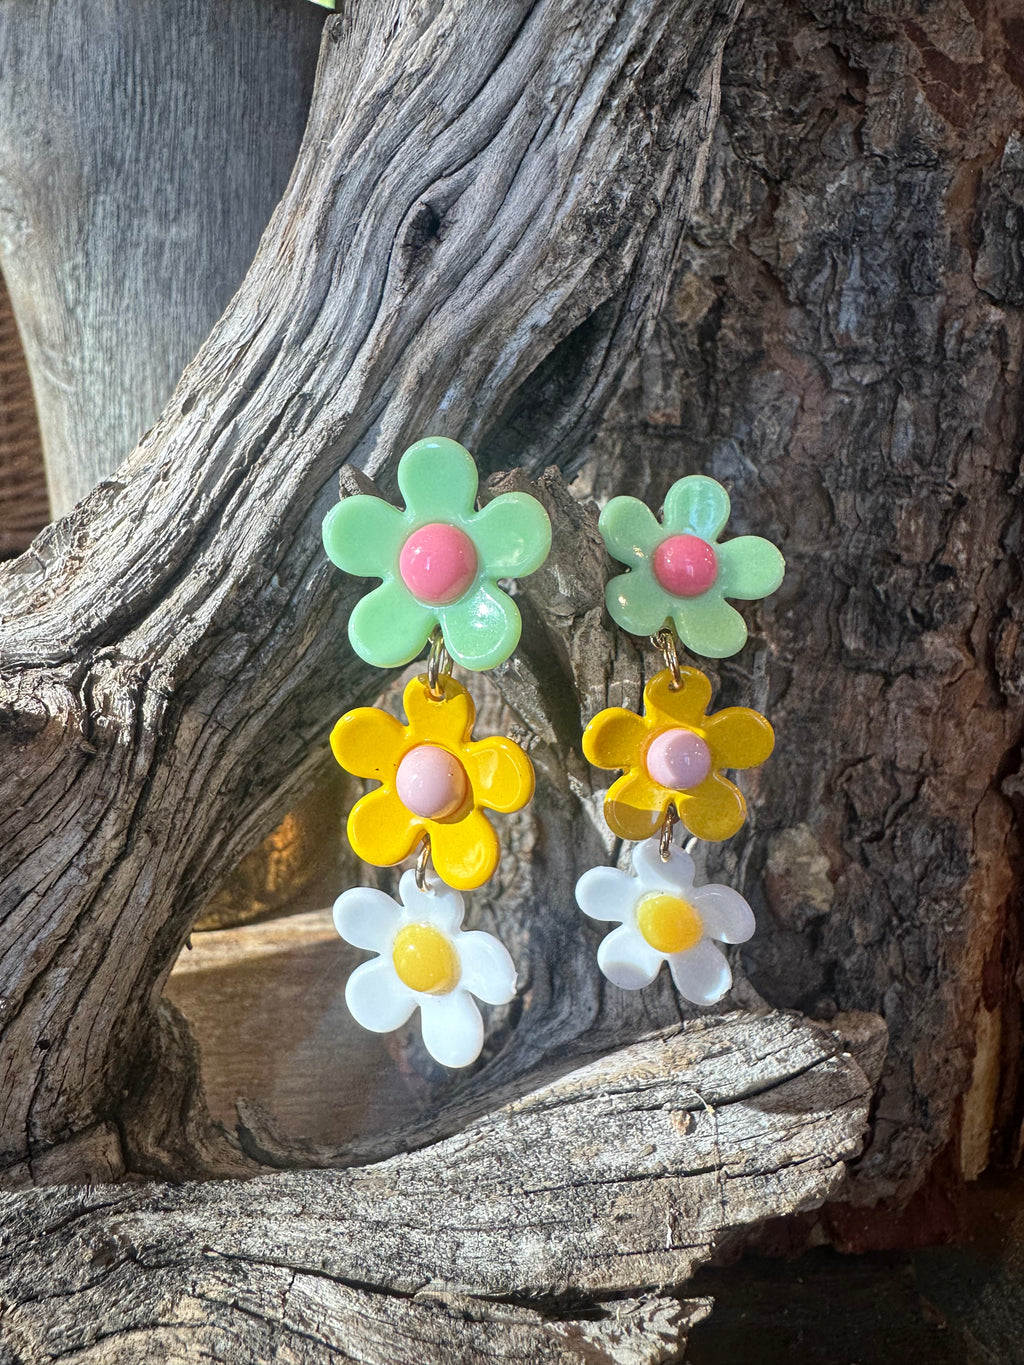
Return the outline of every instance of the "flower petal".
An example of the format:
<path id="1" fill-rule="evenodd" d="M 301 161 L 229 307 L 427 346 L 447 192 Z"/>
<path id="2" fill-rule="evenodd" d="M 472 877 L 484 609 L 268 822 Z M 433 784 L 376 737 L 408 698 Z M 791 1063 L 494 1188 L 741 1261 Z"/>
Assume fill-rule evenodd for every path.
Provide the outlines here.
<path id="1" fill-rule="evenodd" d="M 535 777 L 532 763 L 522 749 L 507 737 L 498 736 L 472 743 L 460 756 L 470 780 L 476 804 L 503 813 L 509 813 L 520 809 L 532 799 L 535 787 Z"/>
<path id="2" fill-rule="evenodd" d="M 526 493 L 508 493 L 494 498 L 468 521 L 465 528 L 476 546 L 485 574 L 492 579 L 525 576 L 539 568 L 547 557 L 551 543 L 551 525 L 546 511 L 537 499 Z"/>
<path id="3" fill-rule="evenodd" d="M 712 1005 L 724 996 L 732 984 L 732 973 L 726 958 L 710 940 L 705 938 L 692 948 L 684 952 L 672 955 L 668 959 L 670 970 L 677 989 L 684 999 L 698 1005 Z"/>
<path id="4" fill-rule="evenodd" d="M 446 646 L 454 661 L 472 671 L 488 670 L 505 661 L 517 646 L 521 632 L 521 618 L 517 607 L 510 597 L 485 578 L 481 578 L 476 587 L 456 602 L 437 609 Z"/>
<path id="5" fill-rule="evenodd" d="M 620 707 L 612 707 L 599 712 L 588 724 L 583 734 L 582 745 L 584 755 L 592 765 L 605 769 L 621 769 L 638 766 L 641 760 L 642 749 L 648 735 L 648 727 L 643 718 L 631 711 Z"/>
<path id="6" fill-rule="evenodd" d="M 676 599 L 665 592 L 655 580 L 649 566 L 644 562 L 630 572 L 613 577 L 608 583 L 605 590 L 606 607 L 613 621 L 623 629 L 637 635 L 652 635 L 662 628 L 671 615 Z"/>
<path id="7" fill-rule="evenodd" d="M 711 684 L 707 676 L 697 669 L 681 668 L 682 686 L 673 691 L 673 677 L 668 669 L 660 671 L 647 684 L 644 694 L 645 714 L 656 722 L 669 721 L 689 727 L 703 728 L 705 722 L 704 717 L 712 692 Z"/>
<path id="8" fill-rule="evenodd" d="M 748 708 L 733 707 L 717 712 L 706 720 L 704 728 L 714 767 L 726 769 L 745 769 L 757 766 L 769 757 L 774 747 L 774 731 L 769 721 L 761 714 Z"/>
<path id="9" fill-rule="evenodd" d="M 701 596 L 688 599 L 674 599 L 672 618 L 679 636 L 688 650 L 706 658 L 727 658 L 739 652 L 747 641 L 747 626 L 742 616 L 726 602 L 717 584 Z"/>
<path id="10" fill-rule="evenodd" d="M 673 483 L 665 498 L 663 519 L 666 533 L 676 534 L 691 533 L 707 541 L 714 542 L 728 521 L 730 510 L 729 494 L 715 479 L 701 475 L 690 475 Z"/>
<path id="11" fill-rule="evenodd" d="M 407 809 L 389 787 L 381 787 L 362 797 L 351 810 L 347 824 L 348 839 L 358 858 L 377 866 L 393 866 L 411 854 L 423 830 L 424 822 Z"/>
<path id="12" fill-rule="evenodd" d="M 393 578 L 366 595 L 356 604 L 349 619 L 348 632 L 351 645 L 359 656 L 374 667 L 385 668 L 399 667 L 413 660 L 422 651 L 438 618 L 436 610 L 416 601 L 401 581 Z"/>
<path id="13" fill-rule="evenodd" d="M 406 923 L 417 922 L 429 923 L 451 938 L 460 930 L 465 912 L 464 899 L 457 891 L 446 885 L 436 876 L 428 873 L 426 879 L 427 890 L 420 891 L 416 881 L 416 870 L 409 870 L 402 874 L 399 886 L 399 894 L 405 912 L 402 918 Z"/>
<path id="14" fill-rule="evenodd" d="M 394 717 L 379 708 L 361 707 L 348 712 L 338 720 L 331 733 L 330 744 L 337 762 L 348 772 L 358 777 L 383 781 L 393 777 L 406 742 L 406 730 Z"/>
<path id="15" fill-rule="evenodd" d="M 396 573 L 401 549 L 409 529 L 403 514 L 380 498 L 367 495 L 356 495 L 345 498 L 329 510 L 322 523 L 322 535 L 325 550 L 330 560 L 345 572 L 365 577 L 377 576 L 384 578 Z"/>
<path id="16" fill-rule="evenodd" d="M 459 986 L 485 1002 L 495 1005 L 505 1004 L 514 998 L 517 978 L 516 968 L 510 955 L 502 943 L 493 935 L 483 931 L 470 931 L 459 935 L 455 944 L 460 958 L 461 974 Z"/>
<path id="17" fill-rule="evenodd" d="M 484 1040 L 483 1021 L 478 1007 L 466 991 L 458 988 L 444 996 L 419 996 L 423 1040 L 428 1052 L 443 1065 L 455 1068 L 469 1065 L 479 1056 Z"/>
<path id="18" fill-rule="evenodd" d="M 660 855 L 660 841 L 648 840 L 636 846 L 633 853 L 632 864 L 641 892 L 646 893 L 651 890 L 665 891 L 689 900 L 695 872 L 693 859 L 682 849 L 673 845 L 669 851 L 669 860 L 663 861 Z"/>
<path id="19" fill-rule="evenodd" d="M 389 957 L 380 957 L 356 968 L 349 978 L 345 990 L 346 1004 L 356 1021 L 364 1028 L 379 1033 L 389 1032 L 401 1026 L 409 1019 L 416 1005 L 416 999 L 412 992 L 399 980 Z"/>
<path id="20" fill-rule="evenodd" d="M 333 918 L 336 929 L 340 936 L 354 946 L 379 953 L 387 952 L 397 929 L 400 909 L 392 898 L 378 889 L 357 887 L 344 892 L 336 899 L 333 909 Z"/>
<path id="21" fill-rule="evenodd" d="M 497 837 L 487 818 L 481 811 L 474 809 L 464 819 L 448 823 L 441 821 L 427 821 L 426 825 L 430 834 L 433 863 L 440 877 L 451 886 L 460 890 L 469 890 L 480 886 L 495 872 L 500 859 L 500 848 Z"/>
<path id="22" fill-rule="evenodd" d="M 407 507 L 419 524 L 435 521 L 455 522 L 473 513 L 478 484 L 478 474 L 472 456 L 462 445 L 448 438 L 432 437 L 420 440 L 404 452 L 398 465 L 397 481 Z"/>
<path id="23" fill-rule="evenodd" d="M 597 866 L 583 873 L 576 884 L 575 895 L 579 908 L 590 917 L 598 920 L 623 922 L 632 919 L 640 888 L 636 879 L 618 868 L 603 866 Z"/>
<path id="24" fill-rule="evenodd" d="M 468 691 L 451 677 L 444 676 L 439 680 L 444 696 L 443 702 L 430 695 L 425 674 L 409 680 L 403 692 L 403 705 L 412 733 L 411 738 L 418 742 L 436 741 L 459 750 L 470 738 L 475 720 L 475 705 Z"/>
<path id="25" fill-rule="evenodd" d="M 746 805 L 743 795 L 733 783 L 713 771 L 706 779 L 689 793 L 678 795 L 676 799 L 681 821 L 692 835 L 700 839 L 717 842 L 732 837 L 742 826 L 746 818 Z"/>
<path id="26" fill-rule="evenodd" d="M 717 547 L 719 576 L 716 584 L 724 596 L 746 600 L 760 599 L 776 591 L 783 581 L 785 566 L 784 556 L 770 541 L 758 536 L 744 536 L 735 538 Z"/>
<path id="27" fill-rule="evenodd" d="M 597 959 L 599 968 L 614 985 L 627 990 L 640 989 L 654 980 L 665 957 L 651 947 L 632 926 L 622 925 L 604 938 L 598 948 Z"/>
<path id="28" fill-rule="evenodd" d="M 612 498 L 599 516 L 598 527 L 610 555 L 628 565 L 645 562 L 664 538 L 666 533 L 648 506 L 636 498 L 625 496 Z"/>
<path id="29" fill-rule="evenodd" d="M 674 794 L 653 782 L 643 772 L 633 769 L 613 783 L 606 796 L 604 810 L 606 820 L 613 832 L 620 837 L 631 840 L 643 840 L 652 837 L 663 823 L 666 809 Z"/>
<path id="30" fill-rule="evenodd" d="M 739 943 L 747 941 L 755 932 L 756 924 L 753 911 L 743 896 L 731 887 L 719 884 L 709 884 L 692 890 L 688 898 L 701 917 L 706 937 L 728 943 Z"/>

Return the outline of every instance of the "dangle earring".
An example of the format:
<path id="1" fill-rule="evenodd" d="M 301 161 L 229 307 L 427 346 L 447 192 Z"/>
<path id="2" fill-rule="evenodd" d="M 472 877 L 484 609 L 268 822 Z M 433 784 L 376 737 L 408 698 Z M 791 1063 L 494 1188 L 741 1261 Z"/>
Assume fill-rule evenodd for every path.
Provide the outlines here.
<path id="1" fill-rule="evenodd" d="M 725 885 L 694 886 L 694 860 L 672 841 L 678 822 L 696 839 L 721 842 L 737 833 L 747 817 L 744 796 L 723 772 L 756 767 L 769 757 L 775 742 L 771 725 L 759 712 L 735 706 L 708 715 L 712 686 L 704 672 L 680 665 L 677 640 L 692 652 L 716 659 L 735 655 L 747 641 L 747 624 L 726 598 L 755 600 L 773 593 L 782 582 L 785 564 L 781 553 L 768 540 L 748 535 L 717 543 L 731 510 L 728 494 L 713 478 L 691 475 L 676 482 L 666 495 L 662 525 L 645 504 L 632 497 L 615 497 L 600 515 L 599 528 L 609 553 L 628 568 L 606 585 L 606 604 L 613 621 L 627 632 L 650 637 L 666 664 L 644 687 L 643 716 L 617 706 L 592 718 L 583 735 L 583 755 L 596 767 L 623 771 L 607 792 L 603 813 L 617 836 L 634 842 L 632 875 L 612 867 L 591 868 L 576 883 L 577 905 L 590 917 L 620 924 L 600 944 L 597 963 L 607 978 L 622 989 L 638 989 L 652 982 L 666 960 L 679 995 L 694 1004 L 709 1005 L 721 999 L 733 982 L 728 962 L 716 944 L 745 942 L 754 932 L 754 915 L 742 895 Z"/>
<path id="2" fill-rule="evenodd" d="M 521 638 L 518 607 L 496 582 L 533 573 L 546 559 L 552 538 L 547 514 L 537 500 L 523 493 L 502 494 L 477 511 L 478 472 L 468 451 L 450 439 L 429 437 L 410 446 L 399 462 L 397 475 L 404 511 L 368 494 L 346 497 L 327 514 L 322 528 L 326 552 L 334 564 L 349 573 L 383 580 L 353 608 L 348 633 L 354 652 L 375 667 L 395 668 L 413 661 L 430 642 L 426 670 L 406 684 L 403 699 L 407 725 L 380 708 L 360 707 L 342 716 L 331 733 L 332 753 L 347 772 L 380 784 L 356 802 L 348 818 L 348 840 L 361 861 L 392 867 L 418 851 L 416 867 L 401 876 L 398 902 L 381 891 L 363 887 L 344 892 L 334 904 L 334 923 L 344 940 L 379 955 L 356 968 L 346 984 L 346 1002 L 356 1021 L 371 1031 L 389 1032 L 404 1024 L 419 1006 L 424 1044 L 435 1060 L 452 1067 L 468 1066 L 481 1052 L 485 1030 L 474 997 L 492 1004 L 506 1004 L 515 994 L 516 972 L 509 954 L 493 934 L 463 930 L 464 892 L 478 888 L 494 874 L 500 858 L 499 840 L 485 812 L 511 813 L 527 805 L 535 790 L 532 764 L 520 747 L 504 735 L 474 741 L 475 707 L 468 689 L 451 677 L 452 661 L 473 672 L 493 668 L 508 658 Z"/>

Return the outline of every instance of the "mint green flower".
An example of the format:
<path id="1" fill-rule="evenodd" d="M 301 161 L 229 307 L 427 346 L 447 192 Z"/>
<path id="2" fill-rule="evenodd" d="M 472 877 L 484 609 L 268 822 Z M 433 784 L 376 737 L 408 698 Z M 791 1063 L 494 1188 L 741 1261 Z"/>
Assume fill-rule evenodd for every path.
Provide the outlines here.
<path id="1" fill-rule="evenodd" d="M 612 499 L 599 517 L 599 527 L 610 555 L 629 566 L 628 571 L 613 578 L 606 587 L 606 604 L 611 617 L 621 628 L 638 635 L 652 635 L 671 622 L 683 644 L 692 652 L 709 658 L 725 658 L 738 652 L 748 639 L 744 618 L 724 599 L 757 600 L 775 591 L 783 580 L 785 561 L 778 548 L 759 536 L 741 536 L 721 544 L 716 543 L 730 515 L 730 499 L 724 488 L 710 477 L 695 475 L 678 480 L 666 495 L 662 525 L 644 503 L 627 495 Z"/>
<path id="2" fill-rule="evenodd" d="M 463 446 L 447 438 L 425 438 L 404 452 L 397 470 L 398 485 L 407 507 L 403 512 L 374 496 L 358 495 L 343 499 L 323 520 L 323 541 L 329 559 L 346 573 L 381 578 L 381 585 L 359 601 L 349 619 L 349 636 L 354 651 L 369 664 L 386 669 L 407 664 L 421 652 L 436 625 L 440 626 L 450 656 L 465 668 L 476 671 L 493 668 L 509 657 L 520 639 L 521 617 L 513 600 L 497 586 L 497 579 L 525 576 L 540 567 L 550 550 L 551 530 L 547 514 L 536 499 L 525 493 L 504 494 L 475 511 L 478 477 L 473 458 Z"/>

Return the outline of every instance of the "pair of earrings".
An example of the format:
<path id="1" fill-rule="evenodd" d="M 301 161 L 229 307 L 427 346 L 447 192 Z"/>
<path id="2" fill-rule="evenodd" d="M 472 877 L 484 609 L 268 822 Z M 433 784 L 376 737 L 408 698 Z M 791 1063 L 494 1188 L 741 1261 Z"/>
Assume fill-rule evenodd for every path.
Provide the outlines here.
<path id="1" fill-rule="evenodd" d="M 345 498 L 323 520 L 324 546 L 331 561 L 346 572 L 383 580 L 352 610 L 348 633 L 355 652 L 373 667 L 396 668 L 415 660 L 430 641 L 426 669 L 404 688 L 405 725 L 383 709 L 363 707 L 344 714 L 330 735 L 334 756 L 349 773 L 381 784 L 357 801 L 348 817 L 348 838 L 360 860 L 390 867 L 417 853 L 416 867 L 401 876 L 398 899 L 361 886 L 341 894 L 334 906 L 335 926 L 346 941 L 378 955 L 351 973 L 345 999 L 356 1021 L 372 1031 L 390 1032 L 420 1009 L 424 1044 L 435 1059 L 450 1067 L 469 1065 L 483 1048 L 484 1028 L 477 1001 L 498 1005 L 514 998 L 516 969 L 505 947 L 490 933 L 463 930 L 464 893 L 482 886 L 496 871 L 501 848 L 486 812 L 511 813 L 527 805 L 534 792 L 534 773 L 528 756 L 506 735 L 474 740 L 475 707 L 469 691 L 451 676 L 452 661 L 473 673 L 495 668 L 514 652 L 522 630 L 518 608 L 497 583 L 538 570 L 550 550 L 551 528 L 542 505 L 526 493 L 503 494 L 476 511 L 478 475 L 469 452 L 451 439 L 429 438 L 409 447 L 398 466 L 404 512 L 366 494 Z M 777 549 L 757 536 L 717 543 L 729 515 L 729 495 L 712 479 L 693 475 L 675 483 L 665 501 L 663 525 L 638 499 L 614 498 L 598 524 L 609 552 L 628 567 L 607 585 L 606 601 L 611 618 L 626 631 L 655 638 L 667 665 L 645 687 L 643 715 L 612 707 L 592 719 L 583 736 L 584 754 L 597 767 L 623 771 L 606 794 L 605 817 L 616 836 L 636 842 L 631 875 L 609 866 L 586 871 L 577 885 L 577 901 L 586 915 L 620 925 L 599 945 L 598 966 L 615 985 L 632 990 L 650 983 L 666 960 L 680 994 L 695 1004 L 713 1004 L 732 984 L 728 962 L 714 942 L 741 943 L 754 931 L 753 913 L 741 895 L 726 886 L 694 887 L 694 862 L 672 839 L 677 822 L 699 839 L 724 840 L 737 832 L 747 816 L 743 796 L 722 771 L 757 766 L 770 754 L 774 737 L 766 718 L 743 707 L 706 714 L 712 687 L 703 673 L 679 663 L 676 637 L 693 652 L 720 659 L 743 648 L 747 626 L 725 598 L 758 599 L 779 587 L 785 563 Z"/>

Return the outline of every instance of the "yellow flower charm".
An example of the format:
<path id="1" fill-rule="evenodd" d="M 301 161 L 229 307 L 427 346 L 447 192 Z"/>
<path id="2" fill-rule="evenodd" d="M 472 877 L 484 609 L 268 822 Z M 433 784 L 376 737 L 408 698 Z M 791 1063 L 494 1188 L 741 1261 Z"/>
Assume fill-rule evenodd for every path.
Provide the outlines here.
<path id="1" fill-rule="evenodd" d="M 471 741 L 476 709 L 467 690 L 447 675 L 439 678 L 444 700 L 432 697 L 424 674 L 408 683 L 402 700 L 409 723 L 405 726 L 383 709 L 364 707 L 349 712 L 338 721 L 331 735 L 331 746 L 338 763 L 354 776 L 378 780 L 382 785 L 358 800 L 348 818 L 348 838 L 358 857 L 374 865 L 391 866 L 411 855 L 424 834 L 429 835 L 433 863 L 441 879 L 459 891 L 479 887 L 496 871 L 500 855 L 499 841 L 483 810 L 511 813 L 527 805 L 534 792 L 533 765 L 519 746 L 504 736 Z"/>
<path id="2" fill-rule="evenodd" d="M 681 668 L 682 686 L 672 691 L 672 672 L 667 669 L 657 674 L 644 689 L 644 716 L 618 707 L 603 710 L 588 724 L 583 737 L 583 751 L 589 762 L 600 768 L 626 770 L 608 791 L 605 803 L 606 822 L 617 835 L 630 841 L 651 838 L 664 822 L 669 804 L 674 802 L 681 821 L 691 834 L 703 840 L 722 841 L 739 831 L 746 817 L 746 803 L 740 790 L 720 773 L 724 769 L 744 769 L 759 765 L 770 755 L 774 742 L 773 729 L 765 717 L 749 708 L 734 707 L 706 716 L 712 688 L 706 676 L 696 669 Z"/>

